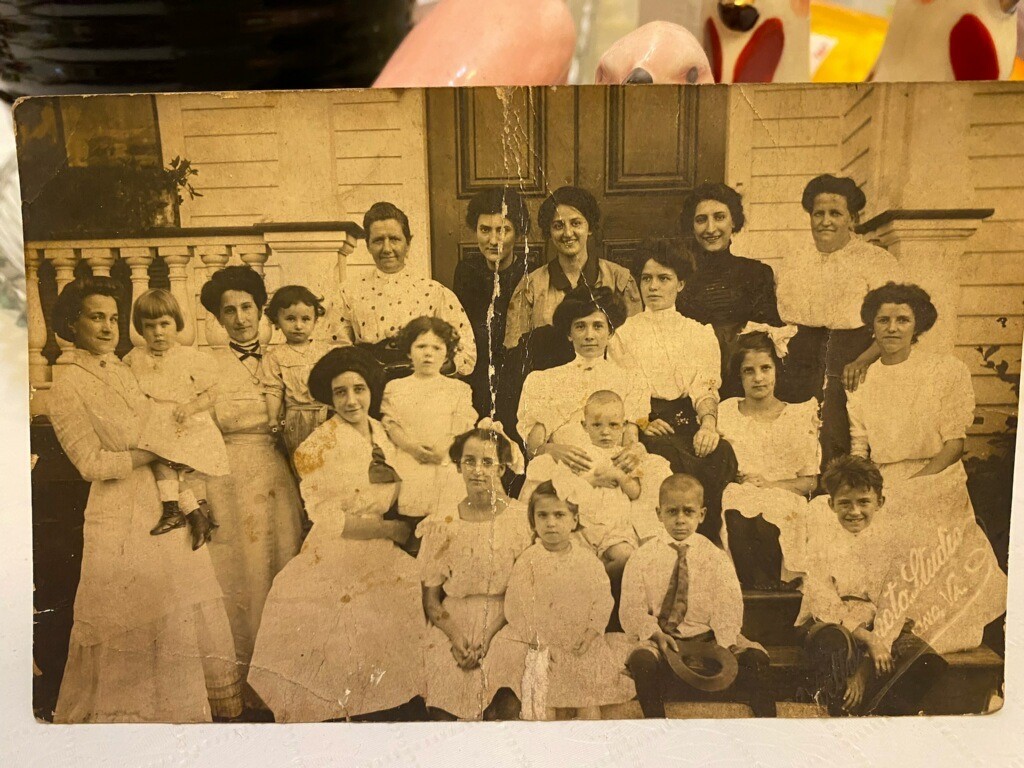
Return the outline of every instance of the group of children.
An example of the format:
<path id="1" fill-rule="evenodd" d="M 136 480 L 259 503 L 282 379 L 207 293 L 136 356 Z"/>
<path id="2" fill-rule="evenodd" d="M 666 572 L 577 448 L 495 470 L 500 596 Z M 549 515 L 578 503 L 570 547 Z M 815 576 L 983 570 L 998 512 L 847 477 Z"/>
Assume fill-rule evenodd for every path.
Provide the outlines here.
<path id="1" fill-rule="evenodd" d="M 503 671 L 485 684 L 480 676 L 456 676 L 443 685 L 466 685 L 483 706 L 449 714 L 464 717 L 480 716 L 501 680 L 529 717 L 594 716 L 600 706 L 638 698 L 645 717 L 662 717 L 667 696 L 744 696 L 757 717 L 776 714 L 766 649 L 742 636 L 743 599 L 731 556 L 696 530 L 705 516 L 704 487 L 692 476 L 672 473 L 666 460 L 635 446 L 639 457 L 628 472 L 617 463 L 627 423 L 623 399 L 604 389 L 588 397 L 575 438 L 593 460 L 585 471 L 573 471 L 544 454 L 531 461 L 522 494 L 535 543 L 516 554 L 503 591 L 501 625 L 473 653 L 452 643 L 450 652 L 462 673 L 486 666 Z M 164 513 L 151 531 L 155 536 L 191 523 L 194 548 L 208 539 L 217 522 L 205 499 L 204 478 L 229 472 L 224 444 L 211 414 L 217 385 L 199 353 L 176 342 L 183 316 L 170 292 L 157 289 L 142 294 L 133 305 L 132 321 L 146 343 L 125 357 L 153 405 L 139 443 L 167 460 L 153 465 Z M 465 494 L 461 466 L 448 449 L 477 424 L 469 385 L 440 373 L 459 342 L 454 328 L 436 317 L 419 317 L 404 327 L 397 344 L 411 358 L 412 375 L 387 383 L 381 408 L 384 428 L 399 452 L 394 469 L 402 480 L 400 514 L 429 521 L 440 512 L 448 514 Z M 872 629 L 879 596 L 846 578 L 849 562 L 830 562 L 827 553 L 815 558 L 814 573 L 803 574 L 804 603 L 800 618 L 827 702 L 832 711 L 861 711 L 885 678 L 932 670 L 942 661 L 902 624 L 884 634 Z M 312 397 L 307 384 L 310 370 L 330 347 L 311 337 L 325 311 L 321 301 L 304 286 L 286 286 L 275 292 L 266 312 L 285 340 L 264 353 L 261 368 L 270 431 L 280 434 L 289 456 L 329 415 L 327 408 Z M 867 459 L 843 457 L 830 464 L 823 477 L 834 519 L 850 541 L 864 538 L 884 500 L 880 475 Z M 458 577 L 449 571 L 444 579 L 424 578 L 425 594 Z M 440 628 L 442 612 L 426 610 L 427 620 Z M 424 525 L 424 552 L 437 552 Z M 508 469 L 495 453 L 491 463 Z M 910 710 L 918 697 L 907 694 Z"/>

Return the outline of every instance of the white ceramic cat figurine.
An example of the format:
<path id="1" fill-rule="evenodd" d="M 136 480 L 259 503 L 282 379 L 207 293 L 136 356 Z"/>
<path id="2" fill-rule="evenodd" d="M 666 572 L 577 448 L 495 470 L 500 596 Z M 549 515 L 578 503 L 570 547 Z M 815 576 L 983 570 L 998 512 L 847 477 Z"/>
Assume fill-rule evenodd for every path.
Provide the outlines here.
<path id="1" fill-rule="evenodd" d="M 701 20 L 704 47 L 718 83 L 764 82 L 810 82 L 810 0 L 703 0 Z"/>
<path id="2" fill-rule="evenodd" d="M 887 36 L 872 77 L 876 81 L 942 81 L 965 80 L 1004 80 L 1009 78 L 1017 46 L 1017 21 L 1015 12 L 1020 0 L 896 0 Z"/>

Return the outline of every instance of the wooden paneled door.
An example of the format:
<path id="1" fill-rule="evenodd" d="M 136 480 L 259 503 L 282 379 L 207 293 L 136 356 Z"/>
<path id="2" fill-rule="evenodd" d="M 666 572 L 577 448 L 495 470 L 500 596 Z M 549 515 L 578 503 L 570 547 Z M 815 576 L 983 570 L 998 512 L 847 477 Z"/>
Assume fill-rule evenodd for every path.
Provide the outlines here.
<path id="1" fill-rule="evenodd" d="M 678 233 L 678 213 L 686 193 L 700 182 L 723 180 L 728 122 L 728 89 L 715 86 L 643 86 L 605 87 L 590 86 L 578 88 L 435 89 L 428 91 L 427 110 L 432 269 L 434 277 L 449 286 L 458 260 L 476 251 L 475 238 L 464 222 L 467 200 L 479 189 L 503 183 L 519 188 L 529 202 L 533 223 L 529 239 L 529 257 L 539 263 L 547 259 L 544 236 L 536 227 L 536 210 L 549 192 L 567 183 L 584 187 L 596 195 L 602 211 L 602 222 L 594 242 L 602 256 L 627 265 L 638 244 L 647 236 L 666 236 Z"/>

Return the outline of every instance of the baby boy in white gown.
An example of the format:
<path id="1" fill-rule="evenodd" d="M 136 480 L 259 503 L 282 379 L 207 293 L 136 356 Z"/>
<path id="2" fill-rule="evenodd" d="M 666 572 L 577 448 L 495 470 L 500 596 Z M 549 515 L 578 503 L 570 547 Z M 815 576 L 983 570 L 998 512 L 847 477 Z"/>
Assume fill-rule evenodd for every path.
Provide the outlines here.
<path id="1" fill-rule="evenodd" d="M 577 541 L 593 550 L 608 566 L 618 561 L 623 565 L 639 544 L 657 534 L 659 524 L 656 512 L 658 490 L 662 481 L 672 473 L 668 462 L 660 456 L 647 454 L 634 470 L 627 473 L 615 466 L 614 460 L 622 451 L 622 439 L 626 427 L 623 401 L 618 394 L 604 389 L 591 395 L 584 406 L 582 421 L 560 430 L 560 438 L 586 451 L 592 462 L 590 469 L 578 475 L 546 453 L 534 458 L 527 469 L 526 480 L 520 499 L 527 501 L 538 484 L 550 480 L 563 498 L 567 498 L 579 507 L 581 530 L 577 532 Z"/>

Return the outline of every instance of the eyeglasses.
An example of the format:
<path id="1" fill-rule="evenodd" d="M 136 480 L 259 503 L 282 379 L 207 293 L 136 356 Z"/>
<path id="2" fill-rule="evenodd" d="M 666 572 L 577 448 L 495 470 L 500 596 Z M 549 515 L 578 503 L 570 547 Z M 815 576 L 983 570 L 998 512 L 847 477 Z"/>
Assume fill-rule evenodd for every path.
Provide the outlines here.
<path id="1" fill-rule="evenodd" d="M 478 467 L 488 470 L 492 469 L 500 465 L 500 462 L 488 457 L 479 460 L 474 457 L 467 457 L 460 460 L 459 464 L 466 469 L 475 469 Z"/>

